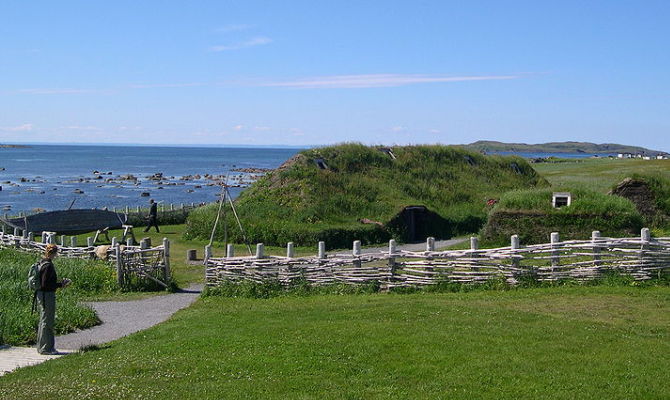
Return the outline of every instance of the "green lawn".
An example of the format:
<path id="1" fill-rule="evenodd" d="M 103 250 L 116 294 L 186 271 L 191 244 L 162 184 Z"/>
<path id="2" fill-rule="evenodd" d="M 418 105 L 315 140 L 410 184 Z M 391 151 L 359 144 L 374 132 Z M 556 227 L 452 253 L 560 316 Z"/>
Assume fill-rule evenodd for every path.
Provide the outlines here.
<path id="1" fill-rule="evenodd" d="M 99 350 L 76 354 L 21 370 L 0 378 L 0 398 L 15 399 L 120 399 L 321 398 L 332 399 L 413 398 L 640 399 L 670 397 L 667 374 L 670 363 L 670 287 L 618 287 L 596 286 L 410 295 L 388 294 L 302 297 L 292 296 L 264 300 L 205 297 L 164 324 L 117 341 Z"/>
<path id="2" fill-rule="evenodd" d="M 553 188 L 569 187 L 570 188 L 579 187 L 606 193 L 616 184 L 636 173 L 641 174 L 656 173 L 670 179 L 670 160 L 614 159 L 579 159 L 557 163 L 540 163 L 532 164 L 534 169 L 550 182 Z"/>

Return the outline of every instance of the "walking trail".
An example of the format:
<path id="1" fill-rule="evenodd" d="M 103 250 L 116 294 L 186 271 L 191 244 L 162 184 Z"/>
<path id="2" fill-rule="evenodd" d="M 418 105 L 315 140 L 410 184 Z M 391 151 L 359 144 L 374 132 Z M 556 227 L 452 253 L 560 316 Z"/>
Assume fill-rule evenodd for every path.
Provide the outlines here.
<path id="1" fill-rule="evenodd" d="M 38 364 L 79 350 L 84 347 L 103 344 L 151 327 L 168 319 L 177 311 L 192 304 L 200 294 L 203 288 L 203 284 L 197 284 L 179 292 L 171 294 L 155 296 L 141 300 L 123 301 L 93 302 L 86 303 L 95 310 L 102 323 L 92 328 L 78 331 L 65 335 L 56 337 L 56 346 L 60 351 L 60 355 L 41 355 L 37 353 L 34 347 L 0 347 L 0 376 L 21 367 Z M 421 251 L 426 249 L 426 243 L 418 243 L 399 245 L 397 249 L 411 251 Z M 435 248 L 440 249 L 466 241 L 468 239 L 455 239 L 435 241 Z M 364 248 L 363 254 L 378 253 L 388 251 L 388 247 Z"/>
<path id="2" fill-rule="evenodd" d="M 65 335 L 56 337 L 56 348 L 62 353 L 58 355 L 41 355 L 37 353 L 34 347 L 0 347 L 0 376 L 17 368 L 33 365 L 77 351 L 83 347 L 103 344 L 151 327 L 168 319 L 177 311 L 192 304 L 200 294 L 203 288 L 203 284 L 196 284 L 186 289 L 172 294 L 155 296 L 141 300 L 123 301 L 95 302 L 85 303 L 95 310 L 102 323 L 90 329 L 81 330 Z"/>

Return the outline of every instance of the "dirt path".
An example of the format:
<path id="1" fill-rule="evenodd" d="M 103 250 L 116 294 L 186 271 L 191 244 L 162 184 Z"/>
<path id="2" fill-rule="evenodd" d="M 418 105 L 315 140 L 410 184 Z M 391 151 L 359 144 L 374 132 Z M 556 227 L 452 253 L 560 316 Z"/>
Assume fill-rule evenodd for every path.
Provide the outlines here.
<path id="1" fill-rule="evenodd" d="M 437 250 L 454 245 L 470 240 L 467 238 L 455 238 L 457 239 L 439 240 L 435 241 L 435 247 Z M 426 251 L 426 242 L 421 242 L 419 243 L 414 243 L 398 245 L 397 248 L 399 250 L 412 251 Z M 362 254 L 367 254 L 383 252 L 388 252 L 388 246 L 383 247 L 366 248 L 362 249 Z"/>

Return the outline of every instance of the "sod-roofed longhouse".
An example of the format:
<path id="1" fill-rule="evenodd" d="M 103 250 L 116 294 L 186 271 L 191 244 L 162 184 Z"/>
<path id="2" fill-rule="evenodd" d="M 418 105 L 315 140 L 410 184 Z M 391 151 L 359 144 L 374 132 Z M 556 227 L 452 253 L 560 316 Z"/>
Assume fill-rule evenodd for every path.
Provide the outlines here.
<path id="1" fill-rule="evenodd" d="M 487 200 L 498 197 L 508 190 L 533 187 L 547 184 L 523 158 L 508 156 L 487 156 L 453 146 L 420 146 L 370 147 L 358 144 L 345 144 L 303 151 L 252 185 L 236 200 L 236 207 L 249 241 L 282 246 L 289 242 L 299 245 L 313 245 L 323 240 L 329 248 L 349 247 L 354 239 L 365 243 L 380 243 L 392 238 L 402 241 L 421 240 L 428 236 L 447 238 L 457 234 L 477 231 L 487 219 Z M 209 238 L 218 209 L 216 203 L 191 212 L 188 222 L 187 237 Z M 228 211 L 227 233 L 230 240 L 242 242 L 243 238 Z M 224 239 L 224 225 L 220 222 L 214 236 L 219 240 Z"/>
<path id="2" fill-rule="evenodd" d="M 513 191 L 505 193 L 491 211 L 487 222 L 482 231 L 481 237 L 487 242 L 502 245 L 509 244 L 511 235 L 518 235 L 522 244 L 549 243 L 551 232 L 559 232 L 561 240 L 589 239 L 593 231 L 600 231 L 603 236 L 622 237 L 639 235 L 643 222 L 641 215 L 629 200 L 616 196 L 612 196 L 584 189 L 574 189 L 560 188 L 571 193 L 572 199 L 571 204 L 555 209 L 552 204 L 552 189 L 540 189 Z"/>

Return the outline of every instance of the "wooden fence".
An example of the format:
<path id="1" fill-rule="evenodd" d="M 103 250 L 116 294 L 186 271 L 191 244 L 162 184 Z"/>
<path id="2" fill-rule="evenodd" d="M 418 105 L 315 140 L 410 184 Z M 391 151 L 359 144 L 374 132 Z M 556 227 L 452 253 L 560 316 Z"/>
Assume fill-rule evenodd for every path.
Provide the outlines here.
<path id="1" fill-rule="evenodd" d="M 428 238 L 425 251 L 415 252 L 398 250 L 394 240 L 390 241 L 388 251 L 365 254 L 361 249 L 359 241 L 354 242 L 353 252 L 345 254 L 326 254 L 324 242 L 319 243 L 318 255 L 309 257 L 294 257 L 292 243 L 288 245 L 286 257 L 265 256 L 263 244 L 257 244 L 256 256 L 251 257 L 234 257 L 229 247 L 227 257 L 212 258 L 210 249 L 205 250 L 206 284 L 213 287 L 224 281 L 240 282 L 246 280 L 257 282 L 275 280 L 287 284 L 296 279 L 303 279 L 312 284 L 324 284 L 342 282 L 353 284 L 374 281 L 379 282 L 383 288 L 403 286 L 432 285 L 442 282 L 454 282 L 466 284 L 483 283 L 492 280 L 503 280 L 514 286 L 523 280 L 544 281 L 574 280 L 583 281 L 596 279 L 614 270 L 638 280 L 657 279 L 670 272 L 670 238 L 651 238 L 649 231 L 646 227 L 638 238 L 603 238 L 596 230 L 590 240 L 560 241 L 558 233 L 552 233 L 550 243 L 525 246 L 521 246 L 517 235 L 512 236 L 510 246 L 490 249 L 479 249 L 477 238 L 471 238 L 469 249 L 459 250 L 435 251 L 433 238 Z"/>
<path id="2" fill-rule="evenodd" d="M 60 236 L 59 256 L 71 258 L 101 258 L 106 260 L 116 269 L 118 283 L 122 287 L 134 276 L 151 280 L 166 288 L 170 285 L 170 240 L 164 239 L 161 245 L 152 247 L 147 240 L 143 240 L 137 245 L 115 243 L 111 246 L 107 245 L 97 246 L 92 245 L 92 238 L 89 238 L 87 246 L 76 246 L 76 240 L 72 239 L 69 246 L 65 244 L 65 236 Z M 5 233 L 4 226 L 0 232 L 0 247 L 11 248 L 23 251 L 42 254 L 47 244 L 56 242 L 56 235 L 42 234 L 42 241 L 36 241 L 28 234 L 23 234 L 16 229 L 14 234 Z"/>

